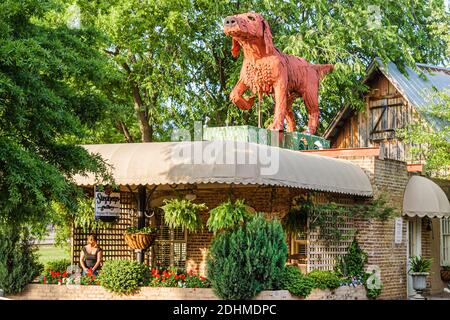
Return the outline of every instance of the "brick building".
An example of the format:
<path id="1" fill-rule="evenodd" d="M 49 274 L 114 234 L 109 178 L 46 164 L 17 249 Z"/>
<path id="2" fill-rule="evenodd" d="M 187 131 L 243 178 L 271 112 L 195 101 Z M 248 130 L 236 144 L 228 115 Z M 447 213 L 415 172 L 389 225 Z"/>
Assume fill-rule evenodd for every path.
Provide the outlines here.
<path id="1" fill-rule="evenodd" d="M 195 233 L 171 230 L 164 224 L 160 207 L 164 198 L 187 197 L 197 203 L 205 203 L 210 210 L 230 197 L 245 199 L 246 203 L 256 211 L 264 212 L 268 218 L 282 218 L 289 210 L 295 198 L 300 195 L 311 194 L 316 202 L 333 202 L 351 205 L 368 201 L 382 192 L 389 194 L 390 204 L 397 209 L 397 216 L 386 221 L 359 219 L 347 219 L 341 227 L 345 230 L 355 230 L 361 246 L 369 255 L 369 265 L 377 265 L 381 270 L 381 279 L 384 285 L 380 298 L 389 299 L 407 298 L 408 219 L 401 215 L 405 188 L 409 180 L 406 162 L 383 158 L 378 147 L 353 150 L 322 150 L 301 152 L 243 142 L 235 150 L 223 149 L 224 153 L 207 151 L 209 160 L 201 163 L 174 163 L 169 149 L 181 144 L 192 146 L 201 144 L 204 151 L 208 148 L 209 142 L 190 143 L 158 143 L 85 146 L 89 151 L 100 155 L 113 166 L 113 175 L 120 186 L 121 210 L 120 220 L 111 227 L 97 231 L 100 244 L 104 250 L 105 259 L 135 259 L 135 254 L 124 242 L 123 233 L 128 226 L 137 225 L 140 211 L 147 216 L 146 223 L 160 227 L 158 238 L 152 248 L 145 252 L 145 263 L 171 265 L 205 274 L 208 249 L 213 235 L 205 229 Z M 302 238 L 292 235 L 288 237 L 290 261 L 295 262 L 306 271 L 315 269 L 330 270 L 334 267 L 337 256 L 344 254 L 352 239 L 329 242 L 324 241 L 317 230 L 308 230 Z M 279 168 L 267 174 L 261 174 L 264 161 L 258 158 L 253 163 L 249 160 L 253 152 L 271 154 L 279 163 Z M 84 243 L 86 234 L 76 229 L 73 233 L 72 252 L 73 261 L 78 262 L 79 251 Z M 76 182 L 92 194 L 94 184 L 99 183 L 94 177 L 76 177 Z M 231 154 L 235 160 L 242 156 L 246 161 L 229 164 L 218 158 Z M 140 206 L 138 193 L 145 189 L 145 207 Z M 204 212 L 202 217 L 207 218 L 208 212 Z"/>
<path id="2" fill-rule="evenodd" d="M 423 174 L 424 159 L 413 155 L 412 148 L 424 148 L 424 146 L 405 143 L 398 135 L 398 130 L 415 123 L 423 123 L 431 130 L 441 131 L 450 124 L 428 112 L 431 104 L 436 102 L 436 92 L 450 92 L 450 69 L 437 66 L 417 64 L 415 70 L 407 66 L 404 73 L 392 62 L 385 64 L 379 59 L 375 59 L 368 68 L 366 75 L 363 81 L 369 88 L 364 97 L 365 109 L 356 110 L 347 105 L 341 109 L 325 132 L 324 137 L 330 140 L 331 147 L 344 150 L 348 149 L 374 147 L 380 148 L 381 157 L 403 162 L 406 166 L 410 177 Z M 448 284 L 441 280 L 440 272 L 442 265 L 450 265 L 450 216 L 447 199 L 450 195 L 450 183 L 447 172 L 435 173 L 433 181 L 423 178 L 413 178 L 408 185 L 404 202 L 400 204 L 408 226 L 408 256 L 421 256 L 433 258 L 432 272 L 428 284 L 430 293 L 435 294 L 441 292 Z M 441 207 L 446 209 L 439 210 L 431 209 L 438 198 L 443 198 Z M 408 294 L 413 294 L 410 277 L 408 277 Z M 410 202 L 415 202 L 415 210 L 409 210 Z M 421 206 L 414 198 L 419 198 L 425 206 Z M 436 189 L 436 194 L 427 192 Z"/>

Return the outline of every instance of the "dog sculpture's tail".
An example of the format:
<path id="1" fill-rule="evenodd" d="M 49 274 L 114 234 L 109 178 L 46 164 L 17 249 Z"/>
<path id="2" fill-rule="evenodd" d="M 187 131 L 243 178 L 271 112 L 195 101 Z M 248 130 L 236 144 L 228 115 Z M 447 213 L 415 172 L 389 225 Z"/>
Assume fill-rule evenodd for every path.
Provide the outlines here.
<path id="1" fill-rule="evenodd" d="M 334 69 L 334 65 L 332 64 L 316 64 L 312 66 L 318 71 L 320 79 L 323 79 L 324 76 L 329 73 Z"/>

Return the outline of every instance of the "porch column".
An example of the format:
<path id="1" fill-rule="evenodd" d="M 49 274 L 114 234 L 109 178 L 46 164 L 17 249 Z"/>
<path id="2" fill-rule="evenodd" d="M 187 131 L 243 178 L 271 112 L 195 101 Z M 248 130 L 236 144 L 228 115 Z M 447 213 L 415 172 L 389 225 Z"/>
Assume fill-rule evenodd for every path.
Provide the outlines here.
<path id="1" fill-rule="evenodd" d="M 138 190 L 138 217 L 137 226 L 139 229 L 145 227 L 145 221 L 146 199 L 146 186 L 139 185 Z M 144 263 L 144 260 L 145 250 L 137 250 L 136 253 L 136 258 L 138 262 L 143 263 Z"/>

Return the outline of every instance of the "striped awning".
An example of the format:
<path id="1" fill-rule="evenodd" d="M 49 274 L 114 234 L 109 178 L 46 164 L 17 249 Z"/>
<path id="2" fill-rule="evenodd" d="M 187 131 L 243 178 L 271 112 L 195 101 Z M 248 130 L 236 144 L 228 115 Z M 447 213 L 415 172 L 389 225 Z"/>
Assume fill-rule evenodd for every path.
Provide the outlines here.
<path id="1" fill-rule="evenodd" d="M 112 168 L 111 172 L 117 185 L 165 185 L 210 183 L 243 184 L 281 186 L 362 196 L 372 196 L 372 188 L 369 178 L 360 167 L 348 161 L 294 151 L 260 144 L 232 141 L 197 141 L 193 142 L 170 142 L 88 145 L 83 145 L 90 153 L 100 155 Z M 103 182 L 97 181 L 93 175 L 79 176 L 74 177 L 76 185 L 85 186 L 92 186 Z"/>

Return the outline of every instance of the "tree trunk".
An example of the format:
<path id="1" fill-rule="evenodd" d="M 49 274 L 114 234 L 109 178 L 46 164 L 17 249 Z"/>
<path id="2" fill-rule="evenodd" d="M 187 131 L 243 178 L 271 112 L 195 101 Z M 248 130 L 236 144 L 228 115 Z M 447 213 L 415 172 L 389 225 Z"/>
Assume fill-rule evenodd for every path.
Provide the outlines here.
<path id="1" fill-rule="evenodd" d="M 148 119 L 148 117 L 146 113 L 143 109 L 143 104 L 139 91 L 137 84 L 133 83 L 133 93 L 134 105 L 135 109 L 138 119 L 139 126 L 141 134 L 141 141 L 144 142 L 152 142 L 152 131 L 149 124 Z"/>
<path id="2" fill-rule="evenodd" d="M 123 134 L 127 143 L 132 143 L 134 142 L 133 138 L 130 133 L 127 127 L 123 121 L 119 121 L 117 124 L 118 131 L 119 129 Z"/>

